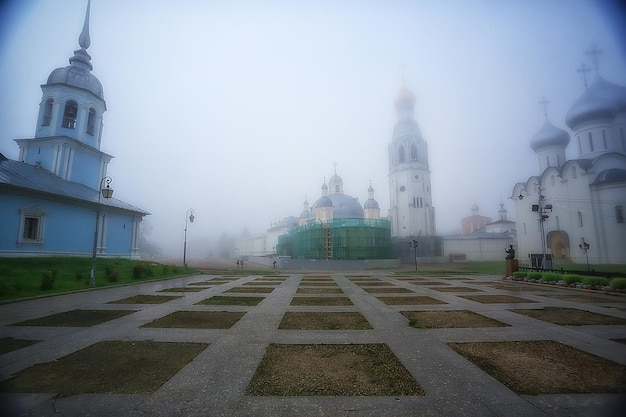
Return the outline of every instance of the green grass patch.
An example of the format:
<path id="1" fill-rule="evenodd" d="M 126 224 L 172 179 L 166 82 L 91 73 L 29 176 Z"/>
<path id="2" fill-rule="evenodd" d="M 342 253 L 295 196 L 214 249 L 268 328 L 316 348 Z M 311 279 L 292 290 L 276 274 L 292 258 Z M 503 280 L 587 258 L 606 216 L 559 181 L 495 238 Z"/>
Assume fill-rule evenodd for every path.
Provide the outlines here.
<path id="1" fill-rule="evenodd" d="M 34 257 L 30 258 L 0 258 L 0 301 L 39 296 L 85 289 L 89 288 L 89 280 L 91 268 L 91 258 L 77 257 Z M 144 280 L 168 278 L 186 273 L 196 273 L 191 269 L 185 270 L 181 267 L 137 260 L 98 258 L 96 262 L 95 287 L 132 283 Z"/>

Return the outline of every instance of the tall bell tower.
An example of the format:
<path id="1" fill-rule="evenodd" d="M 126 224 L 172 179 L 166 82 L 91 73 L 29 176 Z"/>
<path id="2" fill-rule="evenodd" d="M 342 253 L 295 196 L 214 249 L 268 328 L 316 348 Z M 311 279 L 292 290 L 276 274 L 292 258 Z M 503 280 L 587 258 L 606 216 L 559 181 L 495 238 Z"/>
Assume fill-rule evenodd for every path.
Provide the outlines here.
<path id="1" fill-rule="evenodd" d="M 393 136 L 388 148 L 389 156 L 390 205 L 389 216 L 392 238 L 406 238 L 420 236 L 434 236 L 436 232 L 434 208 L 432 202 L 430 174 L 427 143 L 423 138 L 418 125 L 414 118 L 415 95 L 406 87 L 404 82 L 396 97 L 395 104 L 398 118 L 394 128 Z"/>

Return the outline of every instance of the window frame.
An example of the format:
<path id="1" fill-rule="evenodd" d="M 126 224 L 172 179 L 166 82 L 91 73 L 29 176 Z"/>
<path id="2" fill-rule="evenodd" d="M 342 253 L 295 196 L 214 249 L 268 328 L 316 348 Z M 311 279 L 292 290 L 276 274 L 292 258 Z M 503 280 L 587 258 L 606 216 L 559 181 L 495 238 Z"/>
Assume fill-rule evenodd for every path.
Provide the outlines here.
<path id="1" fill-rule="evenodd" d="M 18 242 L 20 244 L 40 245 L 44 243 L 45 217 L 45 212 L 36 205 L 30 205 L 20 209 L 20 222 Z M 28 237 L 24 235 L 29 231 L 27 230 L 32 230 L 32 226 L 27 228 L 27 223 L 31 223 L 31 221 L 36 221 L 35 232 L 35 237 Z"/>

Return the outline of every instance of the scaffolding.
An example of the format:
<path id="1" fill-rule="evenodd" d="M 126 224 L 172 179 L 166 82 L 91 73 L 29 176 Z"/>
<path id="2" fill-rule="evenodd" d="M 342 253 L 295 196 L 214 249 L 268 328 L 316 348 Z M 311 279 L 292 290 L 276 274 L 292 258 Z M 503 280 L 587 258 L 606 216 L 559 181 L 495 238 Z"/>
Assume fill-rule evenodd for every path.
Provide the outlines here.
<path id="1" fill-rule="evenodd" d="M 325 223 L 317 222 L 310 222 L 293 230 L 289 235 L 280 236 L 277 248 L 280 255 L 290 256 L 294 259 L 359 260 L 372 259 L 392 259 L 390 222 L 386 220 L 353 218 L 354 219 L 332 219 Z"/>

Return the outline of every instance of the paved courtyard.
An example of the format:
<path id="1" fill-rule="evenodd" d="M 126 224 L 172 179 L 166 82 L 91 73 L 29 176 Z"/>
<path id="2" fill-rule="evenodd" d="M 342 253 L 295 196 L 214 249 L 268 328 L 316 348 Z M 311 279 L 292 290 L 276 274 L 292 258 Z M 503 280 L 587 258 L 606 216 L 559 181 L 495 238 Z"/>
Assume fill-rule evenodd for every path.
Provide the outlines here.
<path id="1" fill-rule="evenodd" d="M 222 275 L 202 274 L 0 305 L 0 340 L 38 341 L 0 354 L 0 383 L 38 364 L 52 363 L 100 342 L 184 342 L 204 344 L 192 360 L 149 393 L 117 394 L 100 392 L 60 395 L 56 392 L 0 393 L 1 407 L 11 415 L 36 416 L 454 416 L 619 416 L 625 408 L 624 393 L 519 395 L 451 348 L 450 343 L 549 340 L 612 361 L 616 367 L 626 364 L 626 325 L 619 322 L 626 318 L 626 296 L 593 294 L 588 291 L 537 284 L 506 282 L 494 276 L 460 275 L 418 275 L 369 271 L 296 273 L 268 271 L 267 275 Z M 247 390 L 270 345 L 385 344 L 422 389 L 421 395 L 358 396 L 300 395 L 250 395 Z M 364 330 L 305 330 L 280 328 L 286 313 L 341 312 L 360 313 L 369 325 Z M 441 312 L 474 312 L 483 320 L 498 322 L 499 326 L 443 328 L 412 327 L 408 317 L 414 312 Z M 565 308 L 615 318 L 618 324 L 559 325 L 523 314 L 518 310 L 537 310 L 549 308 Z M 159 320 L 169 318 L 176 312 L 239 312 L 232 327 L 216 329 L 199 325 L 173 327 L 159 326 Z M 79 326 L 49 326 L 44 321 L 26 322 L 76 310 L 121 311 L 126 314 L 98 323 Z M 214 296 L 231 297 L 258 297 L 257 305 L 202 304 Z M 327 298 L 347 297 L 351 302 L 323 305 L 297 300 L 308 297 Z M 135 296 L 172 296 L 166 302 L 151 304 Z M 127 379 L 143 377 L 133 365 L 124 372 Z M 492 295 L 510 298 L 483 298 Z"/>

